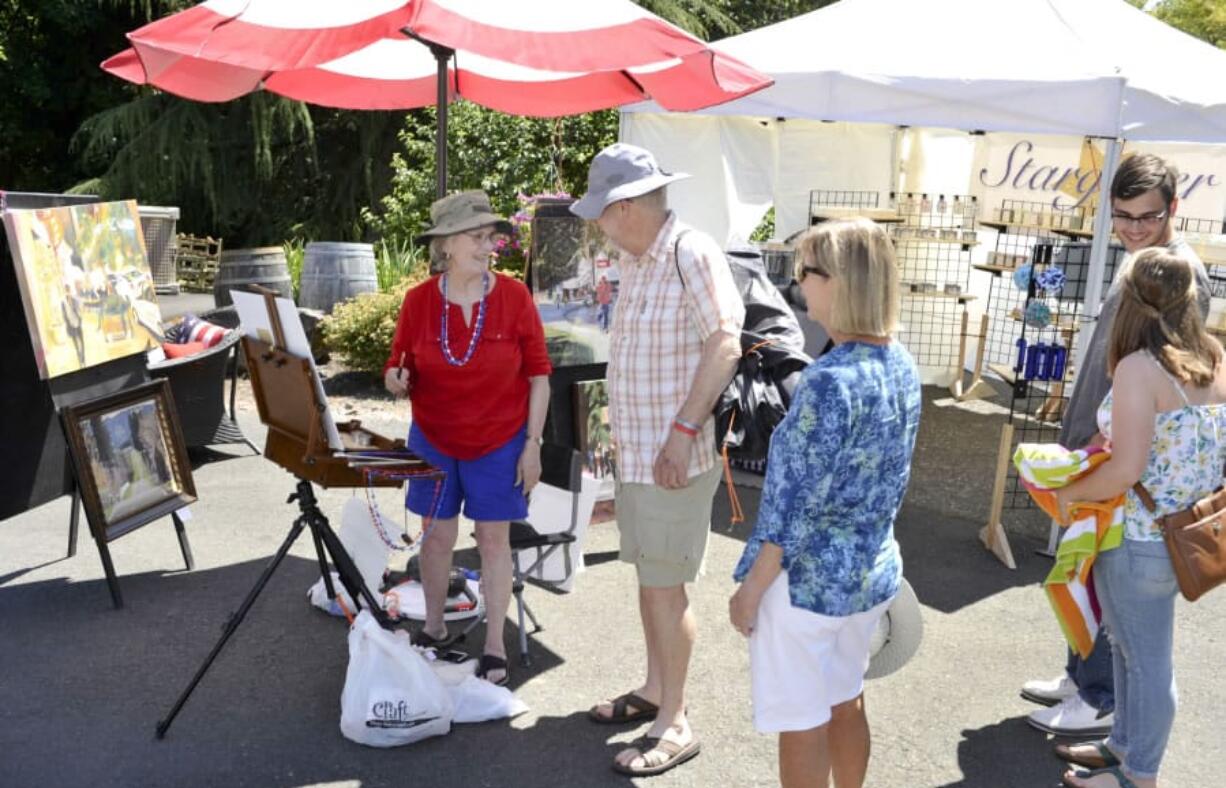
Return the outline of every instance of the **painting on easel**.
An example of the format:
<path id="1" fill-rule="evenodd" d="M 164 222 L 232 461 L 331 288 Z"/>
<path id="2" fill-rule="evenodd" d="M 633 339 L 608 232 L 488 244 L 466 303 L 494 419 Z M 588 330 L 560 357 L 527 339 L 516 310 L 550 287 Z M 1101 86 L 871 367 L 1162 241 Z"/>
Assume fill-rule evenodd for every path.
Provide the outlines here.
<path id="1" fill-rule="evenodd" d="M 158 347 L 161 337 L 160 316 L 135 201 L 124 201 L 42 209 L 10 210 L 5 213 L 5 225 L 40 375 L 44 380 Z"/>
<path id="2" fill-rule="evenodd" d="M 181 433 L 176 420 L 168 382 L 158 381 L 64 408 L 63 415 L 66 433 L 77 471 L 85 511 L 92 527 L 109 539 L 182 508 L 196 500 L 194 484 Z"/>
<path id="3" fill-rule="evenodd" d="M 556 367 L 608 362 L 609 332 L 620 284 L 617 253 L 594 222 L 585 222 L 565 210 L 565 205 L 539 206 L 533 220 L 531 285 L 535 301 L 545 329 L 546 343 L 552 363 Z"/>

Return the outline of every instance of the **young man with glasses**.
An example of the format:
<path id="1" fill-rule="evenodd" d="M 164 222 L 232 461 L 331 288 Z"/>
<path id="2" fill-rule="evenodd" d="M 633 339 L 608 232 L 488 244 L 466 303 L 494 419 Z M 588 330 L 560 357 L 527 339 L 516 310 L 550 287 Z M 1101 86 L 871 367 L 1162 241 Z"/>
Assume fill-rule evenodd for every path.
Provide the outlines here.
<path id="1" fill-rule="evenodd" d="M 1163 247 L 1193 264 L 1202 318 L 1208 315 L 1211 288 L 1204 266 L 1190 246 L 1174 231 L 1173 218 L 1179 205 L 1176 190 L 1178 175 L 1176 168 L 1156 155 L 1136 153 L 1124 159 L 1111 185 L 1112 228 L 1127 253 L 1104 300 L 1064 416 L 1059 442 L 1066 447 L 1075 448 L 1102 441 L 1096 422 L 1096 410 L 1111 386 L 1106 370 L 1112 324 L 1120 302 L 1119 277 L 1135 253 L 1147 247 Z M 1034 711 L 1027 719 L 1032 726 L 1049 733 L 1070 736 L 1103 734 L 1111 730 L 1115 702 L 1112 647 L 1101 629 L 1088 660 L 1081 660 L 1075 652 L 1070 651 L 1065 673 L 1055 679 L 1027 682 L 1022 689 L 1023 697 L 1052 707 Z M 1065 760 L 1094 768 L 1103 767 L 1102 754 L 1093 744 L 1057 746 L 1057 754 Z"/>

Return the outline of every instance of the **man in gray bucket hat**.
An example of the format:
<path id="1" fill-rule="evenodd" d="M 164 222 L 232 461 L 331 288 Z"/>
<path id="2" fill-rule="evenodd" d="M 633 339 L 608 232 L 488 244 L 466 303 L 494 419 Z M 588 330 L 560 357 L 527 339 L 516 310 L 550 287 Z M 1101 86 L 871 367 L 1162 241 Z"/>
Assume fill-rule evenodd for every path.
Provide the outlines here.
<path id="1" fill-rule="evenodd" d="M 684 687 L 696 629 L 685 586 L 701 573 L 713 498 L 720 476 L 711 411 L 739 360 L 744 309 L 726 258 L 713 238 L 686 226 L 668 209 L 665 186 L 687 176 L 662 170 L 650 151 L 620 142 L 601 150 L 590 166 L 587 194 L 570 208 L 578 216 L 594 221 L 621 252 L 619 293 L 612 317 L 608 370 L 609 411 L 617 461 L 616 505 L 621 559 L 636 566 L 648 674 L 641 685 L 588 710 L 591 720 L 608 725 L 654 719 L 648 734 L 617 754 L 612 768 L 628 775 L 660 774 L 698 754 L 699 741 L 686 720 Z"/>

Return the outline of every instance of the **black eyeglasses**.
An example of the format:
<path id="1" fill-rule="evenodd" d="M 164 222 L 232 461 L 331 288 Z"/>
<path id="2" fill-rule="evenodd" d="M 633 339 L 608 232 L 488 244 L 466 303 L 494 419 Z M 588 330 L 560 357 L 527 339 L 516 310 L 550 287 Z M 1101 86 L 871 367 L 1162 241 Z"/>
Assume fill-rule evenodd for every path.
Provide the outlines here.
<path id="1" fill-rule="evenodd" d="M 804 281 L 808 274 L 812 274 L 824 277 L 828 277 L 828 274 L 822 270 L 816 268 L 803 266 L 799 268 L 799 276 L 797 280 L 798 284 Z"/>
<path id="2" fill-rule="evenodd" d="M 1146 227 L 1151 229 L 1160 225 L 1168 216 L 1168 211 L 1158 212 L 1136 216 L 1121 212 L 1116 212 L 1112 213 L 1111 217 L 1114 223 L 1124 226 L 1133 226 Z"/>

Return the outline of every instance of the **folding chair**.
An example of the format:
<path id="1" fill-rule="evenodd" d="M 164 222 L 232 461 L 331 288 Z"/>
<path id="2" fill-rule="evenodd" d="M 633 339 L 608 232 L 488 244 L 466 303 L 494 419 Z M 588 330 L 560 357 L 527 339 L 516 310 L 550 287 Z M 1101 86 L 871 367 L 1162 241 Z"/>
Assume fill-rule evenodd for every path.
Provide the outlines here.
<path id="1" fill-rule="evenodd" d="M 575 542 L 582 482 L 582 458 L 578 451 L 560 445 L 547 443 L 541 449 L 542 476 L 540 482 L 572 493 L 569 521 L 565 530 L 550 529 L 550 524 L 516 521 L 510 522 L 510 543 L 513 559 L 513 592 L 517 606 L 521 664 L 527 666 L 531 664 L 528 648 L 528 635 L 541 631 L 542 627 L 523 598 L 525 579 L 535 571 L 558 550 L 562 551 L 566 579 L 575 571 L 567 546 Z M 534 551 L 535 560 L 525 568 L 521 566 L 521 553 Z M 533 629 L 530 634 L 525 628 L 525 615 L 532 621 Z M 551 581 L 537 581 L 549 585 Z M 538 529 L 548 529 L 543 534 Z"/>

